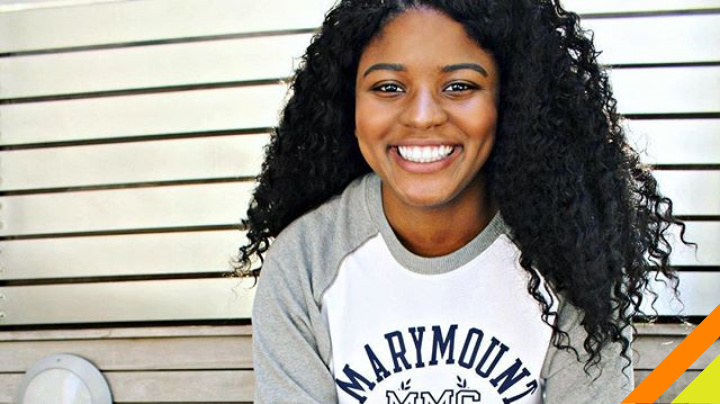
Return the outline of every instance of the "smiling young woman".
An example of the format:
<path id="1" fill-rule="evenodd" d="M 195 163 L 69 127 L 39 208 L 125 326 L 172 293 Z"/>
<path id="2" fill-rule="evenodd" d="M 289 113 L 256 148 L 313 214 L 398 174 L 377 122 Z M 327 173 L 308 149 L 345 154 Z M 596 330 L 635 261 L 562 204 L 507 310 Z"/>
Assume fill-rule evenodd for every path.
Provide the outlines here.
<path id="1" fill-rule="evenodd" d="M 599 67 L 593 45 L 580 28 L 577 15 L 565 11 L 555 0 L 339 0 L 308 48 L 292 82 L 292 92 L 270 145 L 244 225 L 250 242 L 239 250 L 237 273 L 259 276 L 253 309 L 253 349 L 256 403 L 394 403 L 617 404 L 632 390 L 631 336 L 633 315 L 638 312 L 648 280 L 657 272 L 676 280 L 668 261 L 670 250 L 666 237 L 670 225 L 680 226 L 684 243 L 684 224 L 672 215 L 672 201 L 658 193 L 656 181 L 626 141 L 605 72 Z M 261 270 L 249 270 L 256 257 L 262 258 Z"/>
<path id="2" fill-rule="evenodd" d="M 384 28 L 383 35 L 376 38 L 365 48 L 360 60 L 356 83 L 355 131 L 361 153 L 371 168 L 382 180 L 384 212 L 394 231 L 410 250 L 422 256 L 441 256 L 457 250 L 477 235 L 496 213 L 497 208 L 485 191 L 485 179 L 481 169 L 490 155 L 496 134 L 499 84 L 498 70 L 494 57 L 467 37 L 462 25 L 444 14 L 430 8 L 422 8 L 404 13 Z"/>

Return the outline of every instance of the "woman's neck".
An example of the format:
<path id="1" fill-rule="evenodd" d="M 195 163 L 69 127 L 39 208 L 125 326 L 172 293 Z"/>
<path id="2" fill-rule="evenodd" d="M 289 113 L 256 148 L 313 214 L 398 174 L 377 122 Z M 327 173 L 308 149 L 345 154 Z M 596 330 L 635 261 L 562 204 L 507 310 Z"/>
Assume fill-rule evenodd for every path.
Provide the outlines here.
<path id="1" fill-rule="evenodd" d="M 459 195 L 446 205 L 430 208 L 409 206 L 396 199 L 386 197 L 389 192 L 383 192 L 383 207 L 388 221 L 401 243 L 410 251 L 419 256 L 432 257 L 446 255 L 455 251 L 467 244 L 483 230 L 496 214 L 498 210 L 497 202 L 487 196 L 484 178 L 480 176 Z"/>

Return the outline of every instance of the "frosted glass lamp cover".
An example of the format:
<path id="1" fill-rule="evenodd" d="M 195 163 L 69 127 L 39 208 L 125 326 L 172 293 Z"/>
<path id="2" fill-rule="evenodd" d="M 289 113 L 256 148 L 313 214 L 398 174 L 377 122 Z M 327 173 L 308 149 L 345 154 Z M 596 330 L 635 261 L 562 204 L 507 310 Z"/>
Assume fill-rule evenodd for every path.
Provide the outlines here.
<path id="1" fill-rule="evenodd" d="M 90 362 L 78 356 L 66 354 L 59 354 L 44 358 L 34 364 L 26 373 L 20 386 L 16 403 L 21 404 L 113 404 L 109 386 L 99 370 Z"/>

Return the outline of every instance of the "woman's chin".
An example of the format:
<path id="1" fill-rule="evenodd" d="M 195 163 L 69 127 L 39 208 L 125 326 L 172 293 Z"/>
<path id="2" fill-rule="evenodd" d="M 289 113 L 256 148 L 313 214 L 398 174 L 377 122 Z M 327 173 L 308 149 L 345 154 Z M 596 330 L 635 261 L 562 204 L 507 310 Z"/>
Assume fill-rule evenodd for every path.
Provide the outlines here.
<path id="1" fill-rule="evenodd" d="M 470 203 L 480 207 L 482 203 L 482 192 L 480 183 L 472 180 L 467 183 L 460 181 L 453 177 L 446 176 L 442 178 L 428 178 L 421 180 L 414 178 L 388 178 L 388 183 L 383 184 L 383 192 L 390 193 L 383 198 L 394 199 L 395 204 L 408 208 L 427 209 L 433 209 L 463 205 Z"/>
<path id="2" fill-rule="evenodd" d="M 406 206 L 420 209 L 425 208 L 430 209 L 444 206 L 451 202 L 453 198 L 451 193 L 444 191 L 440 192 L 437 188 L 432 189 L 417 189 L 407 190 L 395 196 Z"/>

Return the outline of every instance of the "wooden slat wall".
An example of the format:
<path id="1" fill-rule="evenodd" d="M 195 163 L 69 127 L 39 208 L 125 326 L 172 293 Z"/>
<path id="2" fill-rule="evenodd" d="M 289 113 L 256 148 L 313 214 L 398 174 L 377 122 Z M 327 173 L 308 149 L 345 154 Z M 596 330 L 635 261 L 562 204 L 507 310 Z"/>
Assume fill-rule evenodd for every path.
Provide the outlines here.
<path id="1" fill-rule="evenodd" d="M 226 278 L 235 249 L 245 241 L 244 233 L 234 228 L 243 216 L 271 126 L 275 125 L 288 88 L 285 84 L 332 0 L 266 0 L 262 2 L 223 0 L 52 1 L 23 4 L 24 12 L 11 0 L 0 0 L 0 404 L 11 403 L 23 373 L 35 360 L 57 352 L 77 353 L 93 361 L 109 379 L 117 402 L 251 402 L 252 384 L 249 326 L 171 326 L 168 320 L 202 324 L 220 320 L 249 321 L 253 290 L 246 281 Z M 583 26 L 593 31 L 602 62 L 612 68 L 611 77 L 621 112 L 628 115 L 629 137 L 654 167 L 663 192 L 674 199 L 676 212 L 688 218 L 688 236 L 701 246 L 697 252 L 676 242 L 672 260 L 680 268 L 687 315 L 704 317 L 720 300 L 720 151 L 720 0 L 567 0 L 566 6 L 583 14 Z M 645 325 L 637 341 L 636 380 L 641 380 L 689 330 L 677 325 Z M 717 343 L 661 400 L 669 401 L 720 352 Z M 658 282 L 660 314 L 672 314 L 679 308 Z M 122 322 L 144 325 L 144 329 L 117 327 Z"/>
<path id="2" fill-rule="evenodd" d="M 101 329 L 73 330 L 60 332 L 46 331 L 29 331 L 0 333 L 0 403 L 11 403 L 21 380 L 22 372 L 39 359 L 57 352 L 72 352 L 89 360 L 101 370 L 111 386 L 115 403 L 227 403 L 252 402 L 253 382 L 251 348 L 251 326 L 196 326 L 190 327 L 117 328 L 111 330 Z M 123 353 L 112 355 L 107 352 Z"/>
<path id="3" fill-rule="evenodd" d="M 0 403 L 11 403 L 24 371 L 39 359 L 57 352 L 72 352 L 91 361 L 102 371 L 112 388 L 114 399 L 117 404 L 160 402 L 165 403 L 252 402 L 252 387 L 251 326 L 197 326 L 193 327 L 173 327 L 96 329 L 56 331 L 19 331 L 0 333 Z M 680 325 L 639 325 L 639 331 L 643 338 L 635 342 L 634 365 L 636 369 L 635 381 L 639 382 L 668 355 L 693 328 Z M 720 342 L 715 342 L 658 401 L 668 404 L 703 369 L 720 353 Z M 108 352 L 122 352 L 122 355 L 109 355 Z"/>
<path id="4" fill-rule="evenodd" d="M 3 198 L 3 211 L 8 213 L 0 233 L 7 236 L 16 235 L 95 232 L 123 230 L 162 228 L 176 228 L 186 226 L 213 226 L 228 225 L 237 221 L 243 214 L 242 209 L 248 205 L 253 183 L 248 181 L 148 187 L 138 187 L 12 196 Z"/>
<path id="5" fill-rule="evenodd" d="M 152 181 L 167 181 L 216 179 L 220 178 L 237 179 L 258 175 L 263 155 L 263 149 L 270 141 L 269 133 L 253 134 L 179 139 L 171 141 L 140 141 L 136 142 L 18 150 L 3 155 L 1 190 L 31 190 L 86 186 L 96 184 L 140 184 Z M 133 171 L 124 167 L 124 162 L 133 161 Z M 42 161 L 43 165 L 37 165 L 36 161 Z"/>
<path id="6" fill-rule="evenodd" d="M 40 56 L 21 56 L 0 60 L 0 68 L 4 73 L 6 85 L 0 90 L 0 95 L 9 98 L 24 98 L 51 95 L 117 91 L 126 89 L 155 88 L 201 84 L 233 82 L 241 78 L 245 81 L 271 79 L 289 76 L 295 67 L 288 55 L 301 55 L 310 40 L 311 34 L 289 34 L 271 36 L 238 38 L 223 40 L 178 43 L 158 46 L 153 45 L 62 53 L 52 53 Z M 152 64 L 152 71 L 146 68 Z"/>
<path id="7" fill-rule="evenodd" d="M 0 53 L 36 52 L 44 50 L 73 49 L 86 47 L 111 46 L 161 41 L 180 41 L 212 37 L 313 29 L 319 26 L 325 11 L 333 4 L 335 0 L 305 0 L 301 2 L 282 0 L 265 0 L 261 2 L 250 2 L 234 0 L 143 0 L 139 1 L 122 1 L 94 5 L 40 9 L 0 15 Z"/>
<path id="8" fill-rule="evenodd" d="M 97 140 L 115 141 L 130 137 L 155 137 L 202 132 L 252 130 L 262 132 L 277 122 L 279 107 L 287 90 L 285 86 L 278 84 L 267 84 L 214 89 L 197 89 L 193 91 L 180 91 L 96 98 L 66 99 L 53 101 L 7 104 L 0 106 L 0 113 L 3 117 L 0 127 L 4 144 L 9 145 L 60 141 Z"/>
<path id="9" fill-rule="evenodd" d="M 5 244 L 2 251 L 5 280 L 36 280 L 66 278 L 94 278 L 126 276 L 136 278 L 140 276 L 169 274 L 216 274 L 224 272 L 227 264 L 227 259 L 236 248 L 238 244 L 246 241 L 242 233 L 235 230 L 188 231 L 179 232 L 134 234 L 118 234 L 55 238 L 43 238 L 20 240 Z"/>

